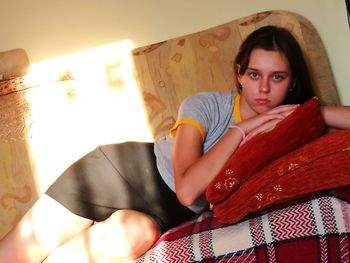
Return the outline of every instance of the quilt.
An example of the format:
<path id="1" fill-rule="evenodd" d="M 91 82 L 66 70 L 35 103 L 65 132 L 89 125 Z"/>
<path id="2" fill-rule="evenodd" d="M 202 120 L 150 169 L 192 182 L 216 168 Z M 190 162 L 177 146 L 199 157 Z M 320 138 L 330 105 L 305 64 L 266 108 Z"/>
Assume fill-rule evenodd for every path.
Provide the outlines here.
<path id="1" fill-rule="evenodd" d="M 133 262 L 139 263 L 154 262 L 258 262 L 276 262 L 299 263 L 306 262 L 310 263 L 317 262 L 350 262 L 350 200 L 349 196 L 350 190 L 334 191 L 316 198 L 306 200 L 271 211 L 252 216 L 236 224 L 227 225 L 219 223 L 211 211 L 205 212 L 199 216 L 165 233 L 147 253 Z"/>

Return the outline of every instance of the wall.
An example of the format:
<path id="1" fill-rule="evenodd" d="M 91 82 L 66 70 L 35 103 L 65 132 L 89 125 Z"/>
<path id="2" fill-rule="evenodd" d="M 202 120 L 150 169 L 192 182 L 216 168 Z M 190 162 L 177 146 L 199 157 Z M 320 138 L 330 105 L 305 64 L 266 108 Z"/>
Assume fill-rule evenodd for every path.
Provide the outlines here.
<path id="1" fill-rule="evenodd" d="M 350 57 L 348 50 L 350 43 L 350 34 L 345 11 L 345 2 L 341 0 L 299 0 L 291 1 L 269 0 L 262 1 L 258 0 L 243 1 L 231 0 L 206 1 L 200 0 L 181 0 L 175 1 L 153 0 L 87 0 L 59 0 L 54 1 L 38 0 L 25 1 L 19 0 L 6 1 L 2 0 L 1 9 L 0 24 L 1 32 L 0 51 L 21 47 L 27 50 L 33 64 L 49 58 L 70 54 L 88 48 L 114 43 L 127 39 L 132 41 L 136 47 L 208 28 L 256 12 L 274 9 L 283 9 L 296 12 L 308 18 L 318 29 L 326 47 L 343 103 L 350 105 L 350 91 L 348 87 L 350 80 L 350 75 L 347 70 Z"/>

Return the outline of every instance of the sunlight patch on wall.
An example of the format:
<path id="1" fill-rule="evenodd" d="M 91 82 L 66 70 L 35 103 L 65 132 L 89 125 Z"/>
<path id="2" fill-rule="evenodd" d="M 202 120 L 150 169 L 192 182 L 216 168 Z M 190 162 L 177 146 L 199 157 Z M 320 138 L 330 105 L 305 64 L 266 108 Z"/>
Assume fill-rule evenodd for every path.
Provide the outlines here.
<path id="1" fill-rule="evenodd" d="M 130 41 L 124 41 L 114 44 L 84 51 L 65 57 L 52 59 L 32 65 L 25 80 L 33 87 L 27 91 L 27 98 L 31 105 L 31 129 L 30 148 L 35 159 L 37 180 L 39 189 L 46 189 L 59 174 L 71 163 L 99 144 L 115 143 L 128 140 L 151 141 L 152 135 L 147 122 L 147 118 L 134 76 L 131 52 L 133 45 Z"/>

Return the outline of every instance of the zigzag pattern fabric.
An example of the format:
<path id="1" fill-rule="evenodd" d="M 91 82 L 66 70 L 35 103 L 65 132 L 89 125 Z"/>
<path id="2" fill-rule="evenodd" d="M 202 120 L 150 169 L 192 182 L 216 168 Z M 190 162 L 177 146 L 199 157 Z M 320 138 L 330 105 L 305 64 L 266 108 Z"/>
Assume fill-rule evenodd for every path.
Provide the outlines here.
<path id="1" fill-rule="evenodd" d="M 149 252 L 133 262 L 139 263 L 158 262 L 278 262 L 308 263 L 319 262 L 350 262 L 350 205 L 347 199 L 350 195 L 350 187 L 345 192 L 347 197 L 336 195 L 337 191 L 332 191 L 323 196 L 285 207 L 271 212 L 258 215 L 236 224 L 227 225 L 219 223 L 211 212 L 206 212 L 193 220 L 184 224 L 165 233 Z"/>

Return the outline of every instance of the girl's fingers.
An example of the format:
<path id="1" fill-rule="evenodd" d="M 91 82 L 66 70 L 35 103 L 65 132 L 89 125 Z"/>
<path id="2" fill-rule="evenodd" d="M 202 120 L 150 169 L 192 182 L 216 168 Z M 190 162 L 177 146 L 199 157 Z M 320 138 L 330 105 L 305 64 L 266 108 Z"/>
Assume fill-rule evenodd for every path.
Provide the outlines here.
<path id="1" fill-rule="evenodd" d="M 248 141 L 257 135 L 261 133 L 266 132 L 274 128 L 281 120 L 279 119 L 273 119 L 261 125 L 246 135 L 245 139 L 241 144 L 241 145 Z"/>
<path id="2" fill-rule="evenodd" d="M 244 121 L 240 123 L 240 127 L 248 134 L 259 129 L 265 129 L 261 127 L 266 124 L 268 126 L 270 125 L 269 122 L 279 122 L 292 113 L 299 106 L 295 104 L 292 105 L 282 105 L 254 117 L 250 119 Z"/>
<path id="3" fill-rule="evenodd" d="M 267 112 L 268 113 L 285 113 L 292 112 L 300 105 L 298 104 L 291 104 L 289 105 L 282 105 L 275 108 Z"/>

